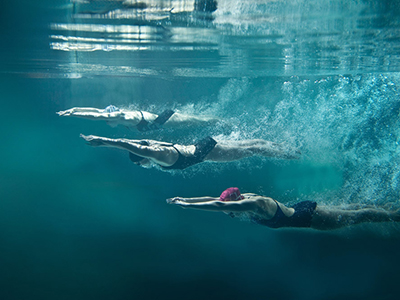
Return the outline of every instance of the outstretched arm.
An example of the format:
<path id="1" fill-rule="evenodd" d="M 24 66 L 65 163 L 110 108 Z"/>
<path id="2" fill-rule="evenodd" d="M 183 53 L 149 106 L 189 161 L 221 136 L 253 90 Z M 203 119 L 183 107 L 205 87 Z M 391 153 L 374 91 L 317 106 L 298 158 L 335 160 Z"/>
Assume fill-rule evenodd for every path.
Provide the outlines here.
<path id="1" fill-rule="evenodd" d="M 142 145 L 140 140 L 116 139 L 101 137 L 92 135 L 86 136 L 82 134 L 79 136 L 86 141 L 88 145 L 96 147 L 107 147 L 118 148 L 124 150 L 130 151 L 134 154 L 148 158 L 151 156 L 152 151 L 151 147 L 146 145 Z"/>
<path id="2" fill-rule="evenodd" d="M 63 111 L 61 111 L 57 112 L 58 115 L 63 116 L 78 116 L 82 117 L 89 116 L 94 116 L 101 115 L 106 112 L 105 111 L 104 109 L 101 109 L 89 107 L 73 107 L 73 108 Z"/>
<path id="3" fill-rule="evenodd" d="M 100 109 L 88 107 L 76 107 L 63 111 L 57 112 L 58 115 L 63 116 L 70 116 L 79 117 L 92 120 L 104 120 L 109 121 L 113 119 L 120 118 L 124 115 L 124 112 L 116 108 L 114 109 Z"/>
<path id="4" fill-rule="evenodd" d="M 182 200 L 182 198 L 176 197 L 171 199 L 167 199 L 167 203 L 176 205 L 180 206 L 184 208 L 189 208 L 201 210 L 212 211 L 222 211 L 226 212 L 229 211 L 233 212 L 248 211 L 255 211 L 258 207 L 257 201 L 251 200 L 246 200 L 234 201 L 226 202 L 218 200 L 214 200 L 202 202 L 187 202 Z M 217 199 L 213 198 L 209 197 L 212 199 Z"/>
<path id="5" fill-rule="evenodd" d="M 174 164 L 178 158 L 178 154 L 174 147 L 162 147 L 164 146 L 157 147 L 150 145 L 146 141 L 142 140 L 117 139 L 113 139 L 102 137 L 94 136 L 92 135 L 86 136 L 82 134 L 79 136 L 84 139 L 89 145 L 93 146 L 97 146 L 110 147 L 126 150 L 136 155 L 141 157 L 150 159 L 163 166 L 170 166 Z"/>
<path id="6" fill-rule="evenodd" d="M 177 197 L 166 199 L 167 203 L 172 204 L 176 202 L 176 201 L 180 201 L 188 203 L 204 202 L 213 201 L 219 200 L 219 198 L 207 196 L 203 197 L 199 197 L 187 198 Z"/>
<path id="7" fill-rule="evenodd" d="M 126 126 L 137 126 L 143 119 L 147 122 L 151 123 L 157 119 L 158 115 L 145 111 L 141 111 L 120 109 L 112 105 L 110 105 L 104 109 L 100 109 L 88 107 L 76 107 L 63 111 L 56 112 L 59 116 L 71 116 L 83 118 L 91 120 L 101 120 L 106 121 L 114 125 L 119 124 Z M 167 117 L 167 119 L 162 122 L 163 127 L 190 126 L 192 125 L 197 126 L 208 124 L 213 124 L 219 121 L 217 118 L 197 115 L 196 116 L 183 114 L 171 111 L 172 115 Z"/>
<path id="8" fill-rule="evenodd" d="M 143 111 L 129 110 L 129 111 L 117 108 L 117 107 L 110 105 L 104 109 L 100 109 L 87 107 L 76 107 L 63 111 L 57 112 L 58 115 L 63 116 L 69 116 L 78 117 L 91 120 L 95 120 L 106 121 L 109 125 L 113 127 L 117 125 L 123 125 L 129 127 L 135 126 L 139 124 L 143 118 L 147 121 L 152 121 L 158 116 L 148 112 Z"/>

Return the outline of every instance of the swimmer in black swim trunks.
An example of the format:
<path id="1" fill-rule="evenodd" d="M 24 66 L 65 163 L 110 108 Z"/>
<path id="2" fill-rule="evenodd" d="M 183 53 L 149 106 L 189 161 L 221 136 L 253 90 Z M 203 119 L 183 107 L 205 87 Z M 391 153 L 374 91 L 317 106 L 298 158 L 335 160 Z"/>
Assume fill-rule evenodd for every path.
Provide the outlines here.
<path id="1" fill-rule="evenodd" d="M 205 161 L 224 162 L 237 160 L 255 155 L 288 159 L 298 159 L 300 155 L 299 151 L 283 144 L 279 144 L 259 139 L 238 141 L 216 141 L 214 138 L 208 137 L 199 141 L 193 145 L 182 145 L 150 140 L 113 139 L 91 135 L 87 136 L 82 135 L 80 136 L 92 146 L 98 146 L 111 147 L 129 151 L 129 156 L 132 161 L 139 165 L 145 166 L 151 162 L 155 163 L 166 169 L 184 169 L 195 164 Z"/>
<path id="2" fill-rule="evenodd" d="M 221 211 L 233 217 L 245 218 L 256 224 L 267 226 L 271 228 L 292 227 L 296 227 L 311 228 L 321 230 L 329 230 L 362 223 L 367 222 L 400 222 L 400 213 L 398 210 L 394 211 L 390 211 L 374 207 L 360 207 L 357 209 L 345 209 L 334 207 L 330 207 L 319 205 L 315 202 L 309 201 L 300 202 L 292 207 L 288 207 L 271 198 L 249 193 L 241 194 L 238 188 L 229 188 L 223 192 L 219 198 L 210 197 L 188 198 L 184 198 L 178 197 L 167 199 L 167 203 L 177 205 L 184 208 L 188 208 L 211 211 Z"/>
<path id="3" fill-rule="evenodd" d="M 106 121 L 108 125 L 115 127 L 118 125 L 122 125 L 129 128 L 135 128 L 140 131 L 146 131 L 158 129 L 162 127 L 167 128 L 182 126 L 180 127 L 208 125 L 214 124 L 219 121 L 217 118 L 202 116 L 195 116 L 182 114 L 171 110 L 166 110 L 159 115 L 144 111 L 130 110 L 123 109 L 112 105 L 110 105 L 104 109 L 100 109 L 88 107 L 76 107 L 63 111 L 57 112 L 58 115 L 63 116 L 71 116 L 94 120 L 99 120 Z"/>

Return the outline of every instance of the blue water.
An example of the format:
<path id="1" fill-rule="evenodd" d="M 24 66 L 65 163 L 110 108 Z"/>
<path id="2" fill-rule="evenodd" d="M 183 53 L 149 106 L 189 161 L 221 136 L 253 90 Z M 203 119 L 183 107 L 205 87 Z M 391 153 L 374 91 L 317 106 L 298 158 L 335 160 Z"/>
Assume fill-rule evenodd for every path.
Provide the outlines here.
<path id="1" fill-rule="evenodd" d="M 2 127 L 0 174 L 0 299 L 220 299 L 398 299 L 400 228 L 398 224 L 366 224 L 329 232 L 295 229 L 274 230 L 229 218 L 222 214 L 182 209 L 166 204 L 164 199 L 175 196 L 218 196 L 226 187 L 237 186 L 243 191 L 266 195 L 288 204 L 303 200 L 312 200 L 329 205 L 356 203 L 399 206 L 400 170 L 399 86 L 400 82 L 400 5 L 395 1 L 219 1 L 216 12 L 193 11 L 193 1 L 146 1 L 147 9 L 125 8 L 116 1 L 95 1 L 84 3 L 58 0 L 37 2 L 27 1 L 2 4 L 0 66 L 1 123 Z M 130 163 L 126 153 L 112 149 L 88 147 L 79 137 L 80 133 L 112 137 L 149 138 L 188 144 L 205 135 L 224 135 L 231 139 L 260 138 L 294 145 L 302 149 L 302 160 L 290 162 L 256 157 L 226 164 L 204 163 L 178 173 L 140 168 Z M 165 130 L 145 134 L 82 119 L 60 118 L 55 112 L 75 106 L 105 107 L 110 104 L 158 112 L 170 107 L 184 112 L 216 115 L 230 125 L 194 129 Z"/>

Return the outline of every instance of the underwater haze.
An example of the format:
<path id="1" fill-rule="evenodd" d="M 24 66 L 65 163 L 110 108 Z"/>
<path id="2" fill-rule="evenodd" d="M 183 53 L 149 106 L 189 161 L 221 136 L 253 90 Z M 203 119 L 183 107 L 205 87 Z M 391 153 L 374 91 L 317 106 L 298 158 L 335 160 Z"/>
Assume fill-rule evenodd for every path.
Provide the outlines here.
<path id="1" fill-rule="evenodd" d="M 364 224 L 333 231 L 318 231 L 310 229 L 273 229 L 229 218 L 225 214 L 182 209 L 165 203 L 171 197 L 219 196 L 227 187 L 238 186 L 241 191 L 268 196 L 288 205 L 305 200 L 331 205 L 360 204 L 400 208 L 400 3 L 395 1 L 349 0 L 218 0 L 146 0 L 140 1 L 84 0 L 26 1 L 1 3 L 0 92 L 1 101 L 0 120 L 2 127 L 0 174 L 0 300 L 173 299 L 271 299 L 275 300 L 398 299 L 400 225 L 395 223 Z M 82 133 L 114 138 L 151 139 L 187 144 L 209 135 L 231 140 L 262 139 L 286 143 L 302 150 L 301 160 L 292 161 L 255 157 L 227 163 L 204 162 L 181 171 L 167 171 L 156 168 L 142 168 L 130 162 L 127 152 L 114 149 L 90 147 L 78 136 Z M 184 113 L 215 116 L 221 120 L 216 126 L 159 130 L 143 133 L 120 126 L 112 128 L 104 122 L 60 117 L 56 112 L 78 106 L 104 108 L 111 104 L 120 107 L 156 112 L 173 109 Z"/>

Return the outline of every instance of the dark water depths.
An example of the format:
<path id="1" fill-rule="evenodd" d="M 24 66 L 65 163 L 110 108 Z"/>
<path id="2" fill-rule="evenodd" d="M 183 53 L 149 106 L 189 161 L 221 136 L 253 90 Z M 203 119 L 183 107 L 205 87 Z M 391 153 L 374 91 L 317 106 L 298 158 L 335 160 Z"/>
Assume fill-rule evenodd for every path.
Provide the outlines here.
<path id="1" fill-rule="evenodd" d="M 147 9 L 125 8 L 118 2 L 104 1 L 88 4 L 65 1 L 2 4 L 0 78 L 2 140 L 0 170 L 0 299 L 388 299 L 397 299 L 400 236 L 398 224 L 368 224 L 330 232 L 289 229 L 274 230 L 231 219 L 221 214 L 179 209 L 164 203 L 167 197 L 217 196 L 225 187 L 238 186 L 242 191 L 268 195 L 284 203 L 309 200 L 338 205 L 353 203 L 398 206 L 400 178 L 399 83 L 399 5 L 394 1 L 220 1 L 216 12 L 194 11 L 191 1 L 146 1 Z M 170 108 L 219 116 L 231 125 L 196 129 L 164 130 L 153 133 L 150 138 L 185 143 L 207 135 L 226 135 L 229 139 L 260 138 L 292 144 L 302 148 L 302 160 L 287 162 L 256 157 L 226 164 L 207 163 L 174 173 L 140 168 L 130 163 L 126 153 L 112 149 L 96 149 L 86 146 L 79 137 L 80 133 L 113 137 L 144 138 L 148 135 L 84 120 L 58 117 L 54 112 L 76 106 L 104 107 L 111 104 L 158 112 Z"/>

